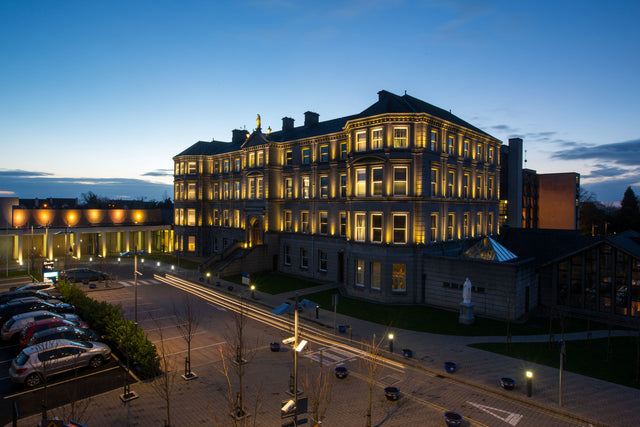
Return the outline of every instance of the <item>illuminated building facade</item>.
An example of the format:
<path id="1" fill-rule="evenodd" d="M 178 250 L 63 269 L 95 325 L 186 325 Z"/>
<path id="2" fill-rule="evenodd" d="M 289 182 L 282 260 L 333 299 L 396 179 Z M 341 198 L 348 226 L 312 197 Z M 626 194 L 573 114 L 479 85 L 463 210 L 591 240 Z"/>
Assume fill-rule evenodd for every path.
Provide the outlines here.
<path id="1" fill-rule="evenodd" d="M 206 258 L 210 269 L 226 274 L 235 259 L 244 259 L 245 269 L 250 269 L 251 252 L 260 256 L 256 263 L 286 273 L 344 285 L 345 293 L 372 300 L 406 303 L 427 302 L 424 270 L 425 254 L 435 251 L 439 253 L 468 239 L 498 233 L 498 209 L 500 173 L 500 141 L 449 112 L 407 95 L 400 96 L 381 90 L 377 102 L 358 114 L 321 122 L 318 114 L 306 111 L 304 125 L 295 127 L 293 118 L 284 117 L 281 131 L 262 133 L 260 117 L 254 133 L 235 130 L 231 142 L 200 141 L 174 157 L 175 248 L 184 254 Z"/>
<path id="2" fill-rule="evenodd" d="M 145 208 L 135 209 L 115 208 L 93 209 L 77 207 L 77 199 L 47 199 L 38 203 L 37 199 L 0 198 L 1 216 L 3 231 L 0 235 L 0 259 L 5 260 L 9 266 L 9 260 L 22 264 L 25 260 L 66 258 L 81 259 L 92 257 L 116 256 L 125 251 L 131 251 L 135 248 L 149 252 L 171 252 L 173 240 L 171 225 L 163 219 L 162 210 Z"/>

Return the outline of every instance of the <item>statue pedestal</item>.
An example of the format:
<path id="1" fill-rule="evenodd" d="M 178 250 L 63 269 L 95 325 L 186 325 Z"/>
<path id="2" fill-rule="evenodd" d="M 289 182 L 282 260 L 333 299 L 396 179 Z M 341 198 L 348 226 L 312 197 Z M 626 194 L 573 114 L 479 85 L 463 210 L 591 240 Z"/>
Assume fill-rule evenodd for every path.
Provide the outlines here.
<path id="1" fill-rule="evenodd" d="M 474 313 L 474 308 L 475 304 L 471 302 L 460 302 L 460 308 L 459 323 L 462 324 L 469 325 L 473 324 L 475 320 Z"/>

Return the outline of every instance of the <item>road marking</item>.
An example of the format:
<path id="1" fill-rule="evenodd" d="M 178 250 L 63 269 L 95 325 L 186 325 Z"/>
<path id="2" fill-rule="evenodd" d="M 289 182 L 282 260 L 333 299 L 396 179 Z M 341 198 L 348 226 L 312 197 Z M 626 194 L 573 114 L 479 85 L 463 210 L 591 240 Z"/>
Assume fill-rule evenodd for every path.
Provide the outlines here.
<path id="1" fill-rule="evenodd" d="M 191 349 L 192 352 L 196 350 L 198 350 L 214 346 L 218 346 L 225 343 L 224 340 L 223 342 L 215 343 L 207 345 L 194 348 Z M 183 350 L 176 352 L 167 354 L 167 356 L 170 356 L 183 353 L 185 353 L 189 350 Z"/>
<path id="2" fill-rule="evenodd" d="M 515 426 L 520 422 L 523 417 L 523 415 L 496 408 L 491 407 L 484 405 L 479 404 L 472 402 L 466 401 L 471 405 L 511 425 Z M 494 412 L 502 414 L 500 415 Z"/>
<path id="3" fill-rule="evenodd" d="M 356 355 L 337 348 L 331 347 L 326 347 L 317 351 L 306 354 L 303 356 L 310 358 L 315 362 L 319 363 L 322 357 L 323 365 L 325 362 L 329 365 L 335 365 L 346 362 L 351 361 L 356 359 Z"/>

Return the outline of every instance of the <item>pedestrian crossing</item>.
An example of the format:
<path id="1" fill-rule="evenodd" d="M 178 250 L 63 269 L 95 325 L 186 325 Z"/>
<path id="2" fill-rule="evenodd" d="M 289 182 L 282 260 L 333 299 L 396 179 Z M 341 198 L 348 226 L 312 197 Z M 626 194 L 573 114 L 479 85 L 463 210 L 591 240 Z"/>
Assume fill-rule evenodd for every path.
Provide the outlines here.
<path id="1" fill-rule="evenodd" d="M 150 280 L 138 280 L 137 283 L 138 286 L 144 286 L 155 285 L 160 283 L 159 281 L 152 279 L 148 279 Z M 129 280 L 131 281 L 119 281 L 118 283 L 125 287 L 132 287 L 136 284 L 134 280 Z"/>
<path id="2" fill-rule="evenodd" d="M 341 349 L 333 347 L 326 347 L 310 353 L 304 354 L 304 356 L 312 359 L 316 363 L 321 363 L 324 365 L 340 365 L 352 361 L 356 359 L 356 355 Z"/>

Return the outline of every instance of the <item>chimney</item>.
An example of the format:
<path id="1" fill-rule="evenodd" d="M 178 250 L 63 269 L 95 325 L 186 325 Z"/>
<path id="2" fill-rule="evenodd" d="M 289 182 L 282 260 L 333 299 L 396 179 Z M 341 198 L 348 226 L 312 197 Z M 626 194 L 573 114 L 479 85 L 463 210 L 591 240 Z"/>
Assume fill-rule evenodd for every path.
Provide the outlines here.
<path id="1" fill-rule="evenodd" d="M 283 125 L 282 126 L 282 130 L 284 131 L 295 128 L 294 127 L 294 119 L 289 117 L 283 117 L 282 120 Z"/>
<path id="2" fill-rule="evenodd" d="M 246 140 L 247 134 L 248 133 L 246 130 L 234 129 L 232 132 L 232 143 L 242 143 Z"/>
<path id="3" fill-rule="evenodd" d="M 304 126 L 307 127 L 318 124 L 319 120 L 319 114 L 314 112 L 308 111 L 304 113 L 305 115 L 305 121 Z"/>

